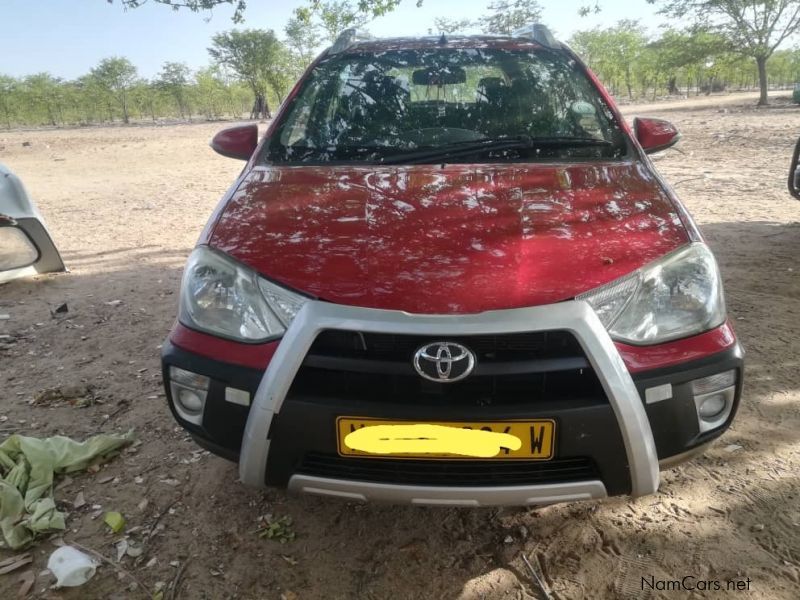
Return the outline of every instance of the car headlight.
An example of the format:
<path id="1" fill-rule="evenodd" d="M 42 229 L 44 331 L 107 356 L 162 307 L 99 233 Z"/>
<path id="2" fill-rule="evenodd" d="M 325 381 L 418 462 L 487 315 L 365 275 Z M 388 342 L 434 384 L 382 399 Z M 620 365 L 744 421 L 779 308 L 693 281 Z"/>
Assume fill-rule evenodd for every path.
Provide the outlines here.
<path id="1" fill-rule="evenodd" d="M 240 264 L 226 255 L 204 246 L 198 246 L 190 256 L 182 279 L 179 319 L 186 326 L 216 335 L 246 342 L 262 342 L 282 336 L 300 308 L 309 299 L 263 279 L 254 271 Z"/>
<path id="2" fill-rule="evenodd" d="M 656 344 L 701 333 L 721 325 L 727 317 L 721 280 L 714 256 L 704 243 L 692 243 L 624 277 L 576 297 L 590 304 L 613 339 L 630 344 L 643 345 Z"/>

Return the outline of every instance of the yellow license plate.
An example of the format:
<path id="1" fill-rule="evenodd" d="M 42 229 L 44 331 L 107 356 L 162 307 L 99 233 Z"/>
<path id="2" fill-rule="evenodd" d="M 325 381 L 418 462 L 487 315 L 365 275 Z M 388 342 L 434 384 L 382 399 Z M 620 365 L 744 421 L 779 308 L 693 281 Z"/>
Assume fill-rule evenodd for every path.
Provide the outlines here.
<path id="1" fill-rule="evenodd" d="M 548 460 L 553 458 L 555 442 L 555 420 L 549 419 L 491 422 L 447 422 L 403 421 L 341 416 L 336 422 L 338 453 L 343 456 L 386 458 L 396 458 L 493 460 L 502 459 Z"/>

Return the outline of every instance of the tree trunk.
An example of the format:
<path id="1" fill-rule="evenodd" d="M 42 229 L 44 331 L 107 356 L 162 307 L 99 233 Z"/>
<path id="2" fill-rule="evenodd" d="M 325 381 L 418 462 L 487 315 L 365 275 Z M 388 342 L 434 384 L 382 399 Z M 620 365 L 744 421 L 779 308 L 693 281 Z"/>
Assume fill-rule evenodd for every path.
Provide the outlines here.
<path id="1" fill-rule="evenodd" d="M 121 105 L 123 116 L 123 120 L 124 124 L 129 124 L 129 111 L 127 94 L 123 90 L 123 92 L 120 98 Z"/>
<path id="2" fill-rule="evenodd" d="M 250 119 L 259 119 L 262 109 L 262 104 L 263 100 L 260 95 L 256 95 L 253 107 L 250 114 Z"/>
<path id="3" fill-rule="evenodd" d="M 255 100 L 253 108 L 251 112 L 250 119 L 271 119 L 272 117 L 268 101 L 265 95 L 257 94 Z"/>
<path id="4" fill-rule="evenodd" d="M 677 86 L 676 77 L 675 76 L 669 78 L 668 85 L 668 95 L 679 95 L 680 91 Z"/>
<path id="5" fill-rule="evenodd" d="M 264 118 L 267 119 L 272 119 L 272 113 L 269 104 L 269 103 L 265 96 L 264 107 Z"/>
<path id="6" fill-rule="evenodd" d="M 768 82 L 766 69 L 767 57 L 759 56 L 756 59 L 758 74 L 760 94 L 758 106 L 764 106 L 768 105 Z"/>

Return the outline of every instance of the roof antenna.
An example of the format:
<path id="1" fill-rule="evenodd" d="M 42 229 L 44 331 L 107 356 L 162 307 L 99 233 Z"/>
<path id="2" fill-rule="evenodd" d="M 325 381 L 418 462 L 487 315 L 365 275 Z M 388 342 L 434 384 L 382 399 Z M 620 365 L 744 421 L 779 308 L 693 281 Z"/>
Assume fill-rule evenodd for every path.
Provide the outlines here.
<path id="1" fill-rule="evenodd" d="M 444 32 L 442 32 L 440 37 L 438 41 L 438 44 L 441 45 L 446 45 L 447 43 L 447 39 Z"/>

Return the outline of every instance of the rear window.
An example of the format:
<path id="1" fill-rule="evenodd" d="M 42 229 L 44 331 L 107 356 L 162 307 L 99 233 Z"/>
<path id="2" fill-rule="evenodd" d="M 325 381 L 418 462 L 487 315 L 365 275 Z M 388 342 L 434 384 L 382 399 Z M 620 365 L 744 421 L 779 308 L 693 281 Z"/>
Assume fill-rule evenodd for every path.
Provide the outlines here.
<path id="1" fill-rule="evenodd" d="M 447 160 L 447 152 L 453 149 L 452 161 L 493 162 L 500 160 L 605 159 L 621 157 L 627 152 L 625 138 L 604 100 L 578 64 L 567 53 L 536 47 L 512 50 L 487 48 L 456 49 L 443 47 L 368 53 L 346 53 L 325 58 L 308 76 L 301 90 L 288 107 L 267 148 L 267 160 L 278 163 L 333 162 L 379 162 L 405 156 L 424 156 L 426 150 L 441 150 L 446 154 L 432 156 L 431 161 Z M 480 145 L 487 141 L 530 140 L 530 144 L 515 148 Z M 583 144 L 571 144 L 569 140 L 583 140 Z M 479 146 L 474 153 L 470 144 Z"/>

